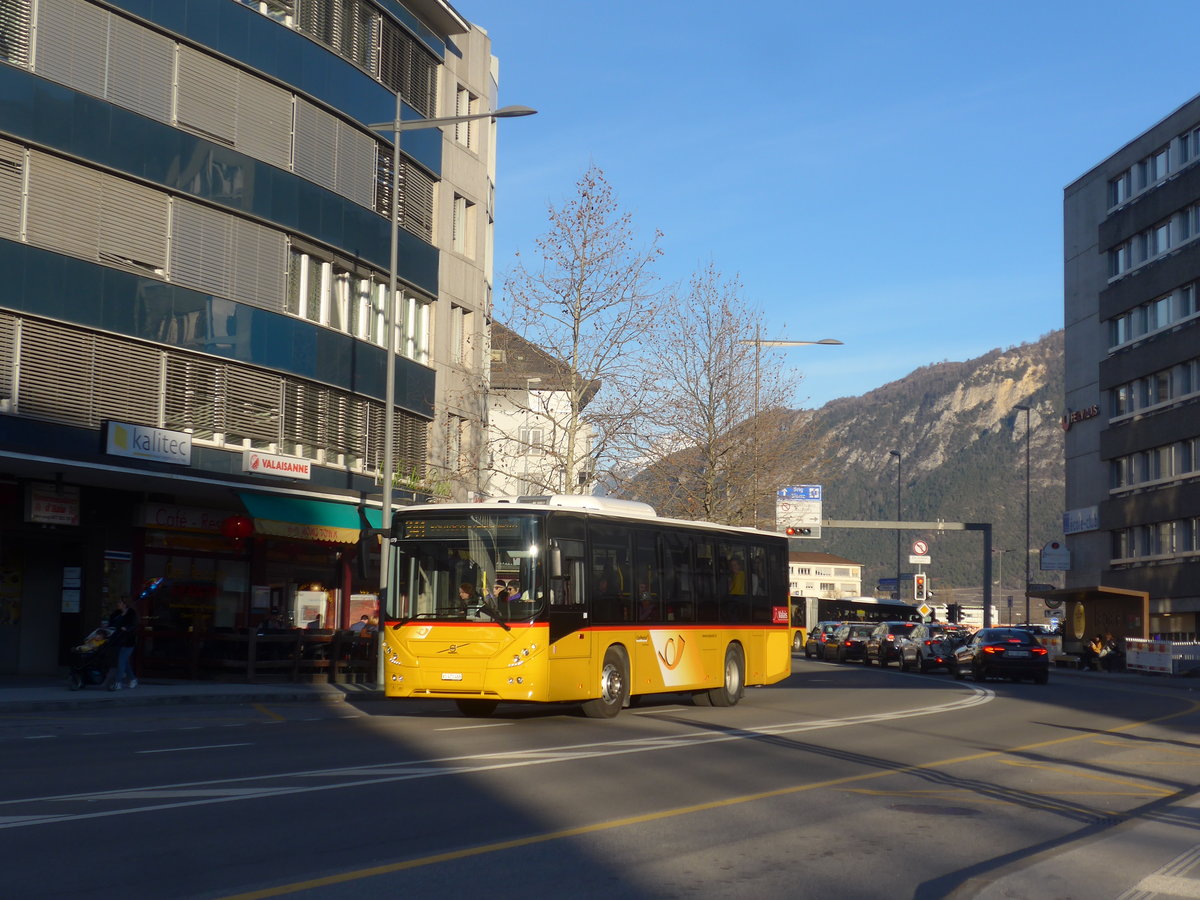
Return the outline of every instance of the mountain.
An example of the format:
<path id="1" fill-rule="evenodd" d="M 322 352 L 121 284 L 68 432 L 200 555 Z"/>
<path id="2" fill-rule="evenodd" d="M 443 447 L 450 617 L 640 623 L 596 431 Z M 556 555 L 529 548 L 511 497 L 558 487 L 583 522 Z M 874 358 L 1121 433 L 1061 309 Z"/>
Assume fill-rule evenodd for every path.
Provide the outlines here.
<path id="1" fill-rule="evenodd" d="M 823 440 L 824 456 L 811 471 L 797 473 L 797 483 L 822 483 L 824 519 L 895 521 L 897 513 L 897 461 L 891 450 L 900 450 L 902 520 L 910 521 L 991 522 L 995 555 L 993 582 L 1003 568 L 1003 589 L 994 589 L 993 602 L 1002 607 L 1008 594 L 1023 604 L 1026 478 L 1026 413 L 1013 407 L 1029 405 L 1030 549 L 1061 537 L 1061 518 L 1064 507 L 1063 332 L 1059 330 L 1022 346 L 992 351 L 972 361 L 932 364 L 859 397 L 837 399 L 810 413 L 809 431 Z M 979 601 L 982 582 L 982 536 L 980 532 L 905 531 L 901 532 L 902 566 L 906 573 L 917 569 L 907 561 L 912 542 L 919 537 L 930 544 L 931 563 L 925 566 L 937 603 Z M 879 577 L 896 577 L 896 530 L 824 529 L 821 538 L 804 541 L 802 549 L 835 554 L 863 564 L 863 593 L 871 594 Z M 1061 584 L 1061 573 L 1040 572 L 1036 551 L 1030 555 L 1030 581 Z"/>

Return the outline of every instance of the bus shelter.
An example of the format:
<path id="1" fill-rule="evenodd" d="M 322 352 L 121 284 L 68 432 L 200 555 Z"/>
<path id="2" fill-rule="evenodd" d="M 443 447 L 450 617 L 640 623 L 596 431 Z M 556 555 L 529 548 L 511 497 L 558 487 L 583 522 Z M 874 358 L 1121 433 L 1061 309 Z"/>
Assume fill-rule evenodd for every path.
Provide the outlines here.
<path id="1" fill-rule="evenodd" d="M 1063 627 L 1063 652 L 1078 653 L 1086 641 L 1097 634 L 1109 634 L 1118 639 L 1149 639 L 1149 592 L 1104 586 L 1082 586 L 1080 587 L 1029 591 L 1029 596 L 1044 600 L 1050 608 L 1061 608 Z"/>

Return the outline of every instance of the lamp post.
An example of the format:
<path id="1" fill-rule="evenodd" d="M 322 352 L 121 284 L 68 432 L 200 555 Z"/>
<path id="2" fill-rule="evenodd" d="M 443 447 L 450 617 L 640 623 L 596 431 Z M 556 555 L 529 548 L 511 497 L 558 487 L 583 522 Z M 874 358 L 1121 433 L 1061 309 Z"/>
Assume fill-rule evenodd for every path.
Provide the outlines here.
<path id="1" fill-rule="evenodd" d="M 896 601 L 902 600 L 901 587 L 901 546 L 902 540 L 899 525 L 902 517 L 901 513 L 902 457 L 901 452 L 897 449 L 891 449 L 888 454 L 897 460 L 897 509 L 896 518 L 897 522 L 896 539 Z"/>
<path id="2" fill-rule="evenodd" d="M 753 413 L 754 431 L 753 522 L 756 528 L 759 502 L 759 425 L 758 420 L 760 397 L 760 364 L 761 350 L 762 346 L 781 347 L 812 346 L 821 345 L 825 346 L 844 345 L 841 340 L 827 338 L 814 341 L 802 340 L 783 340 L 761 339 L 760 325 L 756 323 L 755 338 L 738 340 L 738 344 L 753 344 L 755 348 L 755 379 Z"/>
<path id="3" fill-rule="evenodd" d="M 398 270 L 400 134 L 405 131 L 433 128 L 472 120 L 526 116 L 535 114 L 537 110 L 522 106 L 509 106 L 483 113 L 402 121 L 402 96 L 397 92 L 394 119 L 390 122 L 369 124 L 370 130 L 391 132 L 393 141 L 391 185 L 389 283 L 384 317 L 385 345 L 385 386 L 384 443 L 382 465 L 382 521 L 385 538 L 380 547 L 379 597 L 384 598 L 389 582 L 390 548 L 390 524 L 393 492 L 395 411 L 395 313 Z M 382 652 L 379 656 L 379 680 L 382 684 Z M 381 620 L 385 611 L 381 607 L 379 611 Z M 402 615 L 407 610 L 396 610 Z"/>
<path id="4" fill-rule="evenodd" d="M 1024 625 L 1030 625 L 1030 597 L 1029 593 L 1030 577 L 1030 554 L 1031 490 L 1030 465 L 1031 409 L 1030 405 L 1015 405 L 1013 409 L 1025 412 L 1026 423 L 1025 436 L 1025 474 L 1026 488 L 1025 511 L 1025 543 L 1024 547 L 1025 569 L 1024 595 L 1025 599 L 1025 616 Z"/>
<path id="5" fill-rule="evenodd" d="M 526 377 L 525 442 L 523 450 L 524 460 L 524 477 L 523 492 L 531 494 L 535 493 L 531 488 L 529 473 L 530 457 L 534 449 L 532 439 L 532 409 L 534 386 L 542 381 L 541 376 L 535 377 Z M 539 481 L 541 472 L 539 470 Z"/>

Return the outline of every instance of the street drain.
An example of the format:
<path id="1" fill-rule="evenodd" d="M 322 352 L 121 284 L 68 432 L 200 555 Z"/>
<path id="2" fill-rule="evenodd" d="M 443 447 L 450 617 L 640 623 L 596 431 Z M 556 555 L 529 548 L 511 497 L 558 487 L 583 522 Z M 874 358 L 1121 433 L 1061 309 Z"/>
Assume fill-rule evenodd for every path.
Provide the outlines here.
<path id="1" fill-rule="evenodd" d="M 889 808 L 896 811 L 929 815 L 948 816 L 973 816 L 978 814 L 978 810 L 968 808 L 944 806 L 929 804 L 893 804 Z"/>

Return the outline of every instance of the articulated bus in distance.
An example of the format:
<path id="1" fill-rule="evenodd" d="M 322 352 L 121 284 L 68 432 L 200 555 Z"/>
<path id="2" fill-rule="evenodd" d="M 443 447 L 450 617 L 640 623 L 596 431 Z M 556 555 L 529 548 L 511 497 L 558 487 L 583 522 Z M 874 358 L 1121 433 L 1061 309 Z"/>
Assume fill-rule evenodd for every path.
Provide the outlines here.
<path id="1" fill-rule="evenodd" d="M 794 649 L 803 650 L 804 637 L 798 629 L 804 628 L 804 635 L 810 633 L 818 622 L 851 622 L 874 623 L 889 621 L 920 621 L 921 617 L 915 606 L 902 601 L 859 596 L 836 599 L 793 597 L 793 623 L 796 629 Z"/>
<path id="2" fill-rule="evenodd" d="M 642 694 L 688 692 L 698 705 L 733 706 L 742 697 L 745 686 L 775 683 L 790 675 L 786 537 L 752 529 L 660 518 L 645 504 L 586 496 L 554 496 L 465 504 L 430 505 L 398 509 L 393 516 L 391 585 L 384 637 L 385 692 L 388 697 L 453 699 L 464 715 L 489 716 L 500 702 L 578 702 L 589 717 L 610 718 Z M 498 585 L 512 592 L 501 599 Z"/>

